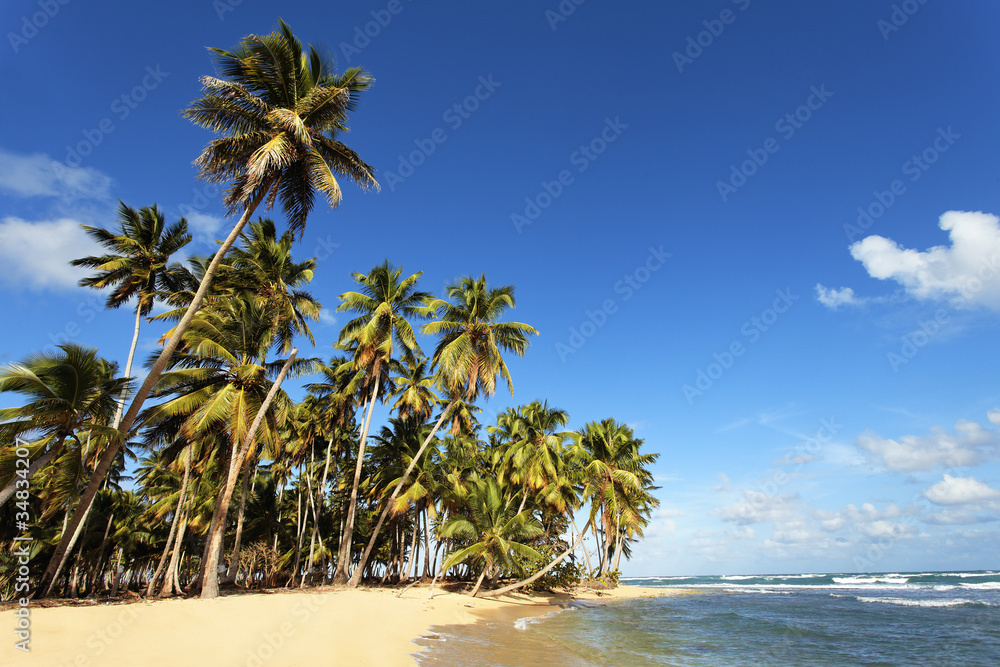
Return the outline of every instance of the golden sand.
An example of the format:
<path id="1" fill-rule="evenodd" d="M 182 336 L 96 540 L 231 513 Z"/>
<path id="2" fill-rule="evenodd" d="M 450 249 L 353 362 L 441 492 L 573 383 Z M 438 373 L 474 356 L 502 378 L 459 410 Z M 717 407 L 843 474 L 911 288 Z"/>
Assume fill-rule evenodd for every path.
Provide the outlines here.
<path id="1" fill-rule="evenodd" d="M 513 594 L 497 598 L 476 598 L 437 589 L 429 600 L 427 587 L 412 587 L 398 597 L 398 589 L 320 589 L 226 596 L 213 600 L 188 599 L 124 604 L 31 608 L 29 654 L 16 649 L 13 629 L 16 625 L 13 608 L 0 612 L 0 627 L 9 628 L 0 650 L 0 665 L 16 665 L 93 667 L 99 666 L 156 667 L 205 665 L 261 667 L 347 665 L 395 666 L 416 664 L 413 654 L 423 649 L 412 641 L 428 633 L 430 626 L 462 624 L 499 616 L 512 619 L 548 613 L 553 607 L 573 599 L 601 600 L 664 595 L 664 589 L 623 586 L 610 591 L 577 591 L 571 594 Z"/>

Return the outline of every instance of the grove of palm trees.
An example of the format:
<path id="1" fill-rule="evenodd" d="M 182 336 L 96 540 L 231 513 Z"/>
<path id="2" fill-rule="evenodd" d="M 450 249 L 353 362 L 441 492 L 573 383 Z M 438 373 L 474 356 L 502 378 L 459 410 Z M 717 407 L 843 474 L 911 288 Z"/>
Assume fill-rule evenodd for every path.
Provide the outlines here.
<path id="1" fill-rule="evenodd" d="M 203 180 L 226 187 L 224 203 L 234 223 L 213 256 L 183 256 L 191 237 L 186 219 L 169 220 L 154 202 L 120 202 L 117 225 L 85 228 L 106 254 L 78 258 L 72 263 L 93 272 L 80 285 L 104 291 L 107 307 L 136 311 L 130 350 L 101 350 L 66 342 L 53 353 L 31 354 L 0 368 L 0 394 L 18 407 L 0 408 L 0 559 L 0 594 L 17 598 L 15 548 L 30 544 L 30 596 L 95 598 L 197 596 L 212 599 L 227 591 L 338 585 L 354 587 L 422 582 L 464 588 L 474 595 L 499 595 L 520 586 L 551 587 L 593 580 L 612 585 L 658 504 L 650 468 L 657 458 L 628 425 L 604 414 L 585 415 L 582 428 L 569 429 L 570 415 L 556 407 L 560 397 L 519 397 L 507 360 L 528 355 L 537 330 L 515 319 L 515 286 L 492 284 L 483 273 L 457 278 L 439 295 L 421 285 L 422 272 L 385 262 L 373 267 L 323 265 L 322 272 L 351 276 L 357 287 L 322 305 L 308 291 L 320 268 L 295 246 L 319 197 L 337 208 L 345 181 L 376 191 L 376 169 L 341 141 L 373 78 L 360 66 L 341 71 L 282 23 L 272 34 L 246 36 L 232 51 L 213 49 L 218 75 L 201 78 L 203 93 L 182 114 L 213 135 L 195 163 Z M 336 338 L 325 340 L 310 329 L 324 308 L 348 314 Z M 481 420 L 482 408 L 500 388 L 517 398 L 491 424 Z M 136 358 L 140 328 L 160 326 L 159 346 L 147 359 Z"/>

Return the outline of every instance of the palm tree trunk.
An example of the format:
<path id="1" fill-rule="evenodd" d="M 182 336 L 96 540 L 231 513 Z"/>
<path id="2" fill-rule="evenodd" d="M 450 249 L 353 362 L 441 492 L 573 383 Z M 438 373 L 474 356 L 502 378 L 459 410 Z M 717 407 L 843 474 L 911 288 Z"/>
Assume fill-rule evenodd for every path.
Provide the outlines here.
<path id="1" fill-rule="evenodd" d="M 582 548 L 587 565 L 588 571 L 588 576 L 592 576 L 593 572 L 592 564 L 590 558 L 589 553 L 584 542 L 581 539 L 580 544 Z M 578 535 L 582 537 L 582 533 L 579 529 L 575 523 L 575 518 L 571 518 L 571 522 Z"/>
<path id="2" fill-rule="evenodd" d="M 424 520 L 424 570 L 422 578 L 430 577 L 430 549 L 429 526 L 429 520 L 427 508 L 425 506 L 423 514 Z"/>
<path id="3" fill-rule="evenodd" d="M 223 258 L 263 199 L 268 188 L 267 183 L 247 206 L 243 214 L 213 258 L 202 279 L 197 292 L 187 310 L 170 337 L 135 396 L 127 412 L 119 425 L 120 436 L 109 442 L 79 501 L 68 530 L 64 532 L 47 566 L 42 578 L 42 586 L 48 583 L 45 595 L 50 593 L 57 569 L 65 554 L 73 545 L 73 536 L 89 510 L 98 491 L 109 471 L 124 440 L 131 431 L 132 426 L 150 392 L 164 370 L 179 342 L 186 332 L 200 307 Z"/>
<path id="4" fill-rule="evenodd" d="M 418 522 L 419 512 L 416 512 L 414 519 L 413 528 L 411 540 L 409 556 L 406 573 L 406 579 L 408 580 L 413 577 L 415 569 L 415 561 L 418 530 Z"/>
<path id="5" fill-rule="evenodd" d="M 353 538 L 354 521 L 366 442 L 373 410 L 377 399 L 380 373 L 377 373 L 372 380 L 374 385 L 368 407 L 361 436 L 350 501 L 345 525 L 341 538 L 341 543 L 338 558 L 337 569 L 334 575 L 333 584 L 346 584 L 351 587 L 355 587 L 360 580 L 367 558 L 367 551 L 348 582 L 348 569 Z"/>
<path id="6" fill-rule="evenodd" d="M 312 572 L 313 563 L 315 539 L 318 526 L 318 515 L 311 483 L 311 472 L 313 465 L 313 453 L 310 449 L 310 473 L 306 476 L 307 488 L 307 493 L 309 501 L 309 508 L 311 509 L 313 518 L 313 529 L 311 534 L 309 554 L 304 569 L 300 583 L 300 588 L 304 588 L 308 575 Z"/>
<path id="7" fill-rule="evenodd" d="M 230 465 L 230 475 L 220 498 L 219 509 L 219 520 L 210 537 L 210 548 L 206 565 L 203 571 L 203 578 L 201 599 L 213 599 L 219 596 L 218 581 L 218 563 L 229 505 L 238 476 L 235 472 L 241 468 L 245 458 L 249 456 L 256 434 L 264 415 L 269 408 L 299 350 L 293 349 L 267 394 L 256 415 L 239 449 Z"/>
<path id="8" fill-rule="evenodd" d="M 477 594 L 480 588 L 488 569 L 487 567 L 484 567 L 471 593 L 471 597 L 476 597 Z"/>
<path id="9" fill-rule="evenodd" d="M 457 399 L 452 399 L 444 410 L 431 431 L 410 463 L 385 506 L 360 561 L 358 569 L 348 583 L 348 587 L 356 587 L 361 580 L 357 574 L 364 566 L 373 548 L 381 528 L 394 502 L 413 469 L 431 441 L 442 423 L 455 404 Z"/>
<path id="10" fill-rule="evenodd" d="M 242 483 L 241 496 L 237 519 L 237 525 L 232 557 L 229 569 L 225 576 L 225 583 L 234 583 L 238 574 L 239 566 L 239 560 L 242 544 L 242 535 L 244 523 L 245 511 L 248 490 L 249 464 L 252 458 L 248 456 L 245 461 L 241 475 L 242 479 Z"/>
<path id="11" fill-rule="evenodd" d="M 620 513 L 616 517 L 615 544 L 613 563 L 614 572 L 618 570 L 619 562 L 623 543 L 621 534 L 620 519 Z"/>
<path id="12" fill-rule="evenodd" d="M 137 345 L 139 335 L 141 320 L 141 297 L 136 305 L 136 315 L 133 338 L 131 344 L 124 373 L 124 377 L 130 377 L 135 352 Z M 122 390 L 112 425 L 112 428 L 118 428 L 122 418 L 126 399 L 128 394 L 128 386 L 122 388 Z"/>
<path id="13" fill-rule="evenodd" d="M 180 595 L 182 592 L 178 579 L 178 567 L 180 560 L 180 555 L 183 549 L 183 541 L 187 526 L 190 510 L 190 501 L 188 506 L 184 508 L 178 530 L 170 560 L 159 595 L 161 597 L 170 595 L 175 591 Z"/>
<path id="14" fill-rule="evenodd" d="M 288 585 L 292 585 L 301 561 L 301 554 L 302 540 L 304 535 L 305 529 L 304 515 L 302 505 L 301 481 L 304 464 L 300 464 L 299 484 L 299 488 L 297 489 L 296 514 L 297 523 L 296 528 L 297 534 L 295 556 L 292 570 Z"/>
<path id="15" fill-rule="evenodd" d="M 156 569 L 147 586 L 146 593 L 147 598 L 152 596 L 157 582 L 165 567 L 167 558 L 177 534 L 177 529 L 182 517 L 182 511 L 185 495 L 190 473 L 190 444 L 185 450 L 185 471 L 171 528 L 164 550 L 159 561 Z"/>
<path id="16" fill-rule="evenodd" d="M 554 559 L 547 565 L 536 573 L 528 578 L 505 587 L 484 593 L 484 597 L 495 597 L 520 588 L 533 582 L 548 572 L 559 563 L 575 549 L 582 539 L 582 531 L 571 546 Z"/>

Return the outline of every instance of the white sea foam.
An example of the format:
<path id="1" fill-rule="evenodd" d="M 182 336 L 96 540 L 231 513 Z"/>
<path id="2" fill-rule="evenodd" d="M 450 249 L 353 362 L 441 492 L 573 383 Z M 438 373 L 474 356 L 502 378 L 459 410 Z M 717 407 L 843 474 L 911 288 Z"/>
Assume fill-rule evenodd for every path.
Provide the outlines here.
<path id="1" fill-rule="evenodd" d="M 992 590 L 1000 590 L 1000 582 L 983 582 L 981 583 L 963 583 L 959 585 L 965 589 Z"/>
<path id="2" fill-rule="evenodd" d="M 855 577 L 834 577 L 832 582 L 840 584 L 874 584 L 878 583 L 891 584 L 906 584 L 910 580 L 906 577 L 902 577 L 897 575 L 889 575 L 881 577 L 867 577 L 863 576 Z"/>
<path id="3" fill-rule="evenodd" d="M 530 616 L 517 619 L 514 623 L 515 628 L 522 631 L 527 630 L 529 625 L 540 623 L 543 620 L 568 609 L 573 609 L 577 607 L 568 606 L 567 607 L 561 608 L 540 616 Z"/>
<path id="4" fill-rule="evenodd" d="M 883 597 L 870 597 L 858 596 L 857 600 L 861 602 L 870 603 L 880 603 L 901 606 L 936 607 L 946 607 L 957 606 L 967 604 L 975 604 L 975 601 L 964 598 L 934 599 L 918 599 Z"/>

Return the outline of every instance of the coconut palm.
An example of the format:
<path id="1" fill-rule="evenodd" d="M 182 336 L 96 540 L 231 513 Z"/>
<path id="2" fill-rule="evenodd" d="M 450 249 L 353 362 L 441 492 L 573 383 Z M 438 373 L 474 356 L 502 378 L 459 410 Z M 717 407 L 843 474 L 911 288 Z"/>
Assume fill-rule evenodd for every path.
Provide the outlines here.
<path id="1" fill-rule="evenodd" d="M 659 503 L 649 492 L 657 487 L 651 486 L 652 476 L 646 467 L 655 463 L 659 453 L 640 454 L 640 450 L 643 440 L 635 438 L 631 428 L 612 419 L 606 419 L 599 422 L 590 422 L 580 432 L 580 444 L 576 451 L 584 467 L 585 486 L 582 498 L 592 500 L 590 516 L 592 522 L 598 516 L 607 540 L 601 558 L 602 567 L 610 569 L 612 562 L 617 566 L 623 544 L 623 525 L 629 533 L 640 529 L 645 522 L 644 513 Z"/>
<path id="2" fill-rule="evenodd" d="M 288 406 L 287 397 L 282 394 L 275 410 L 269 410 L 268 396 L 272 398 L 290 365 L 296 373 L 311 369 L 311 362 L 306 360 L 293 361 L 294 353 L 284 362 L 264 363 L 264 357 L 273 340 L 273 311 L 264 307 L 256 300 L 233 299 L 224 309 L 207 309 L 200 314 L 186 335 L 184 349 L 176 354 L 170 371 L 164 373 L 157 387 L 156 396 L 175 396 L 151 409 L 144 419 L 154 434 L 159 430 L 179 430 L 186 438 L 195 438 L 211 430 L 221 429 L 226 435 L 228 469 L 209 533 L 203 570 L 202 597 L 210 598 L 218 595 L 217 564 L 229 504 L 244 463 L 256 448 L 258 441 L 272 441 Z M 267 378 L 276 374 L 277 378 L 272 382 Z"/>
<path id="3" fill-rule="evenodd" d="M 364 274 L 356 272 L 352 276 L 361 287 L 361 291 L 341 294 L 338 311 L 352 311 L 360 314 L 345 325 L 341 332 L 338 344 L 354 352 L 353 367 L 355 371 L 364 373 L 363 389 L 371 392 L 367 402 L 368 409 L 362 428 L 350 501 L 333 582 L 347 583 L 359 483 L 370 422 L 381 384 L 388 378 L 388 370 L 393 358 L 394 346 L 412 353 L 421 351 L 407 317 L 428 317 L 424 304 L 431 298 L 429 293 L 417 290 L 416 286 L 422 271 L 402 279 L 402 267 L 395 267 L 387 260 Z"/>
<path id="4" fill-rule="evenodd" d="M 516 571 L 515 555 L 531 560 L 538 560 L 543 557 L 537 550 L 525 543 L 543 534 L 542 526 L 528 512 L 515 510 L 517 500 L 505 492 L 494 479 L 487 479 L 476 482 L 466 499 L 466 513 L 449 520 L 440 533 L 446 538 L 467 540 L 470 544 L 451 553 L 442 566 L 443 571 L 467 560 L 472 560 L 483 568 L 471 594 L 472 598 L 476 596 L 485 576 L 496 577 L 502 568 L 508 571 Z"/>
<path id="5" fill-rule="evenodd" d="M 114 378 L 117 366 L 99 357 L 96 350 L 75 344 L 62 344 L 58 354 L 42 354 L 30 357 L 22 363 L 9 365 L 0 370 L 0 391 L 21 394 L 28 401 L 20 407 L 0 409 L 0 440 L 9 444 L 21 440 L 30 442 L 28 448 L 33 458 L 26 473 L 18 473 L 15 467 L 14 447 L 9 448 L 0 459 L 0 481 L 5 486 L 0 495 L 0 506 L 14 494 L 17 479 L 29 479 L 39 470 L 61 454 L 67 439 L 80 439 L 82 429 L 92 436 L 108 438 L 115 432 L 108 425 L 112 422 L 118 395 L 129 386 L 128 378 Z"/>
<path id="6" fill-rule="evenodd" d="M 163 213 L 154 205 L 137 210 L 119 201 L 117 233 L 98 227 L 81 225 L 87 234 L 105 248 L 110 254 L 73 259 L 69 264 L 99 270 L 96 274 L 80 280 L 80 286 L 99 289 L 114 288 L 107 298 L 106 308 L 116 309 L 135 298 L 136 303 L 134 332 L 123 375 L 130 378 L 134 355 L 138 340 L 141 318 L 149 315 L 157 298 L 178 289 L 181 283 L 181 265 L 169 263 L 170 257 L 193 240 L 184 217 L 168 227 Z M 126 396 L 123 392 L 112 425 L 116 429 L 120 423 Z"/>
<path id="7" fill-rule="evenodd" d="M 285 231 L 279 239 L 273 219 L 261 219 L 250 224 L 247 232 L 241 234 L 239 241 L 225 260 L 227 284 L 238 290 L 252 293 L 275 311 L 276 342 L 285 354 L 291 349 L 294 335 L 306 335 L 311 343 L 316 343 L 306 320 L 317 320 L 321 306 L 310 294 L 300 289 L 312 280 L 316 262 L 312 259 L 298 263 L 293 260 L 291 250 L 295 238 L 291 231 Z"/>
<path id="8" fill-rule="evenodd" d="M 502 477 L 522 487 L 522 498 L 519 511 L 523 509 L 530 493 L 539 491 L 556 483 L 560 475 L 561 459 L 565 451 L 565 444 L 575 436 L 570 432 L 557 432 L 558 428 L 565 426 L 569 420 L 569 415 L 563 410 L 549 407 L 548 402 L 535 401 L 498 417 L 498 428 L 505 430 L 508 440 L 500 467 Z"/>
<path id="9" fill-rule="evenodd" d="M 423 326 L 423 333 L 441 335 L 431 362 L 438 370 L 439 380 L 451 399 L 400 480 L 382 512 L 357 569 L 349 582 L 352 587 L 358 584 L 365 564 L 388 512 L 420 457 L 458 400 L 473 401 L 482 394 L 487 398 L 495 394 L 498 376 L 506 381 L 509 390 L 513 393 L 513 384 L 501 352 L 510 352 L 522 357 L 529 344 L 528 335 L 537 335 L 537 330 L 527 324 L 498 321 L 507 309 L 515 307 L 513 285 L 490 289 L 483 274 L 478 280 L 466 277 L 448 286 L 449 301 L 434 299 L 428 305 L 429 312 L 440 313 L 440 318 Z"/>
<path id="10" fill-rule="evenodd" d="M 231 214 L 242 214 L 210 263 L 191 303 L 136 394 L 121 423 L 122 433 L 127 433 L 202 303 L 220 263 L 260 204 L 269 208 L 279 200 L 292 230 L 301 234 L 318 190 L 334 208 L 343 198 L 337 177 L 352 180 L 364 189 L 377 188 L 372 168 L 336 137 L 348 130 L 347 117 L 356 107 L 360 96 L 373 82 L 362 68 L 352 68 L 336 75 L 332 60 L 325 59 L 311 46 L 307 55 L 287 24 L 280 20 L 279 30 L 266 36 L 248 35 L 233 52 L 213 48 L 222 78 L 202 77 L 205 94 L 184 111 L 185 117 L 222 136 L 212 140 L 196 161 L 202 178 L 212 183 L 231 183 L 224 201 Z M 69 534 L 80 524 L 119 449 L 121 439 L 111 443 L 93 474 L 70 523 Z M 59 543 L 43 578 L 51 578 L 68 547 L 68 540 Z"/>

